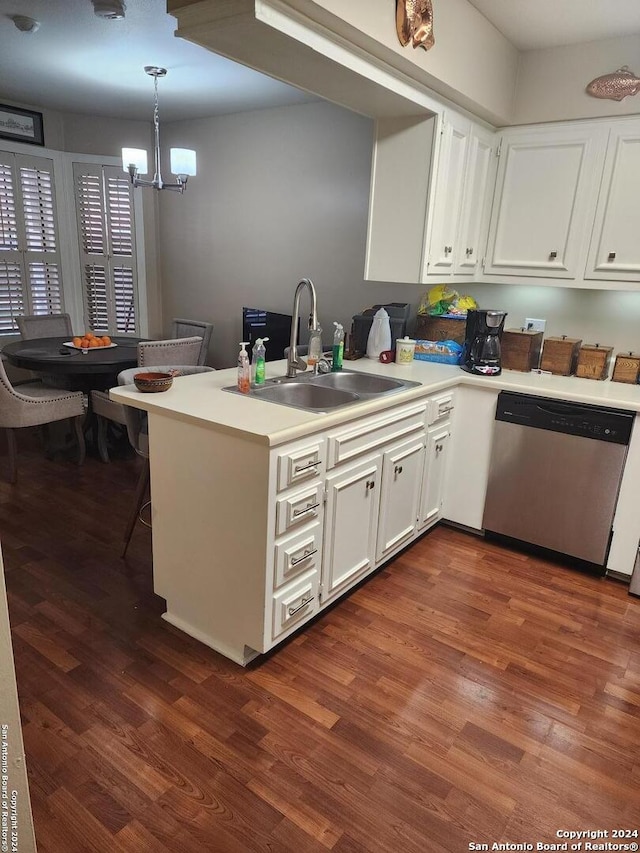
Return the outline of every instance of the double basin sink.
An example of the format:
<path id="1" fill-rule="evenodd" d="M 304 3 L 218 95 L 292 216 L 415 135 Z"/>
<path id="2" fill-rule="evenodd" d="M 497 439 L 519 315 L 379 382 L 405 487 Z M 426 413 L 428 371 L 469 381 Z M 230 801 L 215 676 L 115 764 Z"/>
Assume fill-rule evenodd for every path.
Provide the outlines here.
<path id="1" fill-rule="evenodd" d="M 389 395 L 421 384 L 415 381 L 395 379 L 383 376 L 347 371 L 323 374 L 301 373 L 293 378 L 281 377 L 269 380 L 262 386 L 252 388 L 249 394 L 243 395 L 253 398 L 314 412 L 322 413 L 382 396 Z M 234 385 L 223 389 L 240 394 Z"/>

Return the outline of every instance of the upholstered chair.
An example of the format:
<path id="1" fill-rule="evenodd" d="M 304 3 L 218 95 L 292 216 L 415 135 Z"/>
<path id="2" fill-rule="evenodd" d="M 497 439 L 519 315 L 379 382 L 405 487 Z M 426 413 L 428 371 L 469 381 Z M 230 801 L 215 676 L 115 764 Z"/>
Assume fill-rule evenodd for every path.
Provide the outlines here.
<path id="1" fill-rule="evenodd" d="M 9 463 L 9 481 L 14 484 L 17 479 L 17 449 L 15 429 L 33 426 L 42 426 L 61 420 L 72 419 L 78 446 L 78 464 L 83 464 L 85 456 L 85 447 L 83 430 L 84 412 L 83 394 L 53 388 L 40 382 L 25 382 L 14 388 L 8 378 L 4 366 L 0 360 L 0 428 L 5 429 L 7 435 Z"/>
<path id="2" fill-rule="evenodd" d="M 140 342 L 137 349 L 139 367 L 146 367 L 150 365 L 165 365 L 174 364 L 195 366 L 199 364 L 202 344 L 202 339 L 199 335 L 182 338 Z"/>
<path id="3" fill-rule="evenodd" d="M 73 335 L 70 314 L 62 313 L 60 314 L 36 315 L 30 315 L 17 317 L 16 320 L 21 337 L 24 340 L 30 339 L 66 336 L 70 341 Z"/>
<path id="4" fill-rule="evenodd" d="M 142 518 L 141 513 L 145 506 L 144 499 L 148 491 L 150 478 L 149 451 L 147 420 L 147 413 L 134 407 L 121 405 L 130 443 L 137 454 L 142 457 L 144 461 L 138 481 L 133 504 L 123 539 L 122 557 L 125 557 L 136 522 L 138 518 L 146 524 Z M 173 383 L 179 382 L 181 376 L 199 373 L 212 372 L 213 368 L 200 365 L 162 365 L 144 366 L 144 372 L 159 372 L 178 371 Z M 121 372 L 118 376 L 118 385 L 131 385 L 136 374 L 142 372 L 141 368 L 132 368 Z"/>
<path id="5" fill-rule="evenodd" d="M 192 336 L 200 336 L 202 339 L 201 349 L 197 364 L 204 365 L 206 361 L 213 329 L 213 324 L 205 322 L 176 318 L 171 323 L 170 337 L 174 339 Z"/>
<path id="6" fill-rule="evenodd" d="M 199 335 L 185 338 L 143 342 L 139 343 L 137 353 L 139 367 L 132 369 L 139 373 L 142 366 L 147 370 L 164 370 L 166 365 L 177 364 L 184 366 L 196 366 L 201 353 L 202 339 Z M 99 456 L 103 462 L 109 463 L 107 435 L 109 421 L 126 427 L 125 414 L 122 405 L 110 399 L 107 391 L 92 390 L 90 394 L 92 414 L 96 416 L 96 440 Z M 148 368 L 148 363 L 159 367 Z"/>

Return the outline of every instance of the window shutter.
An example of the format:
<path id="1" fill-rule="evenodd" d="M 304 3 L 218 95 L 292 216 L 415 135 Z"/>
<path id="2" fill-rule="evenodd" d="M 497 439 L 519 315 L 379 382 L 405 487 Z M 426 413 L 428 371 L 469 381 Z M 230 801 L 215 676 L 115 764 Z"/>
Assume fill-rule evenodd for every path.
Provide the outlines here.
<path id="1" fill-rule="evenodd" d="M 58 313 L 63 310 L 63 298 L 52 161 L 44 158 L 0 152 L 0 334 L 14 334 L 18 331 L 15 317 L 24 314 L 39 314 Z"/>
<path id="2" fill-rule="evenodd" d="M 0 251 L 16 251 L 18 247 L 18 235 L 16 215 L 16 202 L 12 170 L 9 164 L 0 162 Z"/>
<path id="3" fill-rule="evenodd" d="M 132 191 L 130 180 L 115 167 L 74 163 L 74 171 L 78 220 L 83 272 L 85 315 L 91 330 L 134 335 L 138 329 L 137 282 L 135 251 L 135 233 Z"/>

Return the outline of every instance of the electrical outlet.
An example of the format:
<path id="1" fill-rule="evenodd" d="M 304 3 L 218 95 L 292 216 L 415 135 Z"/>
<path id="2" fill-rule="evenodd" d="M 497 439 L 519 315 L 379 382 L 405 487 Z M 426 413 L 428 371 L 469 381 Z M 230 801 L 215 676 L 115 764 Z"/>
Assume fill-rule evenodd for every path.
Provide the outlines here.
<path id="1" fill-rule="evenodd" d="M 546 327 L 546 319 L 525 318 L 524 326 L 526 330 L 531 330 L 535 331 L 544 332 Z"/>

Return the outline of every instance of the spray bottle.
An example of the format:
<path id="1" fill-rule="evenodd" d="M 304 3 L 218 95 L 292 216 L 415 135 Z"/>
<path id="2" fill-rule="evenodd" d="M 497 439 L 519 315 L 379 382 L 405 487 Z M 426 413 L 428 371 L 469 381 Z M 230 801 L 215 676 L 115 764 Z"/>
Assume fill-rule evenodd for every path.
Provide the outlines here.
<path id="1" fill-rule="evenodd" d="M 332 358 L 332 372 L 337 372 L 342 370 L 343 366 L 344 344 L 344 330 L 342 324 L 338 323 L 334 321 L 335 330 L 333 343 Z"/>
<path id="2" fill-rule="evenodd" d="M 251 365 L 252 379 L 252 385 L 257 386 L 264 384 L 265 380 L 265 364 L 266 350 L 264 345 L 269 339 L 268 337 L 256 339 L 252 352 L 252 361 Z"/>
<path id="3" fill-rule="evenodd" d="M 243 393 L 249 393 L 250 389 L 250 366 L 248 354 L 246 348 L 250 342 L 240 342 L 241 349 L 239 354 L 238 363 L 237 390 Z"/>

